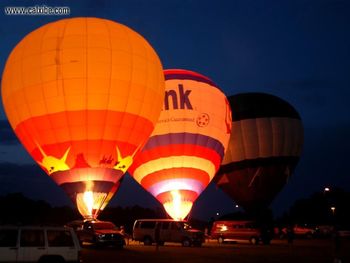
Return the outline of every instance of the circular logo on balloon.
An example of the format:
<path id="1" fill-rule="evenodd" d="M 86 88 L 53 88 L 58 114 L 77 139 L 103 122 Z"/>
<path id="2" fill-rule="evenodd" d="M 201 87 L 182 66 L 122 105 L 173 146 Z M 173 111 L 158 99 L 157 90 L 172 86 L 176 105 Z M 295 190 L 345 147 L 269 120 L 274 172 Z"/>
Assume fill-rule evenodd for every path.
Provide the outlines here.
<path id="1" fill-rule="evenodd" d="M 196 122 L 199 127 L 205 127 L 209 124 L 210 118 L 208 114 L 206 113 L 202 113 L 197 117 Z"/>

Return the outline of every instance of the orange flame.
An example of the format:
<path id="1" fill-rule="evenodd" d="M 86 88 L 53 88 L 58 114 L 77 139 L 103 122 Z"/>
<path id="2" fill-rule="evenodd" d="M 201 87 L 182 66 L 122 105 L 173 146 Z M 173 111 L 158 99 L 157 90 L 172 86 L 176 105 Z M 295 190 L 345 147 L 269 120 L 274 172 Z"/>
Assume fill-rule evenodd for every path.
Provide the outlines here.
<path id="1" fill-rule="evenodd" d="M 193 204 L 192 202 L 187 200 L 183 200 L 181 193 L 177 190 L 173 190 L 172 192 L 171 190 L 172 201 L 166 202 L 163 205 L 167 213 L 175 220 L 183 220 L 188 214 L 191 210 Z"/>
<path id="2" fill-rule="evenodd" d="M 91 191 L 91 190 L 93 186 L 93 182 L 89 181 L 87 182 L 86 183 L 86 189 L 84 193 L 78 193 L 76 199 L 77 206 L 80 213 L 85 219 L 96 219 L 96 218 L 104 203 L 106 199 L 107 195 L 107 193 L 99 192 L 95 192 Z"/>

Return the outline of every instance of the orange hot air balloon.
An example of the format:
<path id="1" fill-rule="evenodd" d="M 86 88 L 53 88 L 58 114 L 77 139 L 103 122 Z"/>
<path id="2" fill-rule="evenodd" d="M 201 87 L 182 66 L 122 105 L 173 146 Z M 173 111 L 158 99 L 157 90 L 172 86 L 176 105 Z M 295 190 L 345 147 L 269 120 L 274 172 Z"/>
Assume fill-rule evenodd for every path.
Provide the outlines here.
<path id="1" fill-rule="evenodd" d="M 2 97 L 5 110 L 10 123 L 21 142 L 34 159 L 47 173 L 64 190 L 77 206 L 81 214 L 86 218 L 96 218 L 100 210 L 104 208 L 118 188 L 120 179 L 131 164 L 136 153 L 146 141 L 153 130 L 160 113 L 164 96 L 164 77 L 161 63 L 156 53 L 144 38 L 126 26 L 108 20 L 95 18 L 71 18 L 47 24 L 27 35 L 13 50 L 8 59 L 3 73 L 2 86 Z"/>
<path id="2" fill-rule="evenodd" d="M 250 212 L 256 212 L 267 207 L 286 183 L 288 179 L 291 175 L 298 162 L 303 143 L 303 128 L 300 116 L 296 110 L 287 102 L 278 97 L 269 94 L 261 93 L 241 93 L 228 98 L 231 106 L 233 119 L 231 136 L 229 145 L 220 169 L 214 180 L 218 186 L 241 206 L 246 210 Z"/>
<path id="3" fill-rule="evenodd" d="M 212 179 L 219 167 L 229 140 L 231 127 L 231 112 L 229 104 L 223 92 L 208 78 L 195 72 L 184 70 L 165 70 L 165 83 L 166 89 L 164 101 L 164 106 L 157 124 L 150 138 L 142 151 L 138 154 L 129 170 L 135 180 L 162 203 L 168 214 L 175 219 L 184 219 L 190 211 L 194 202 Z"/>

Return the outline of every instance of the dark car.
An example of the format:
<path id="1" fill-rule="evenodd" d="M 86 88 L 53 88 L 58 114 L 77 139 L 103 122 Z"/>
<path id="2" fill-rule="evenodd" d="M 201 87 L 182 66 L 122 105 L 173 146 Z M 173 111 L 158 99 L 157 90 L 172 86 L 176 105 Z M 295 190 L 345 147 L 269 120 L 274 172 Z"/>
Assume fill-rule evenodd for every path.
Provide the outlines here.
<path id="1" fill-rule="evenodd" d="M 114 246 L 121 249 L 124 247 L 125 243 L 124 235 L 120 232 L 112 222 L 106 221 L 90 220 L 92 221 L 85 221 L 81 227 L 76 230 L 78 237 L 81 243 L 86 242 L 98 246 Z"/>

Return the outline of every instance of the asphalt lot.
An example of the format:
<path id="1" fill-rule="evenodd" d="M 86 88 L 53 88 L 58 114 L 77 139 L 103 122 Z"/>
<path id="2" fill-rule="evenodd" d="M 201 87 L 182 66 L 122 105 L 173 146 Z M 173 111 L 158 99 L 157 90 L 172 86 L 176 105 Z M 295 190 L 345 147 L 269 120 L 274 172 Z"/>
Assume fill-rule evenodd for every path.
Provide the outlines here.
<path id="1" fill-rule="evenodd" d="M 247 263 L 257 262 L 266 263 L 275 263 L 279 262 L 290 263 L 307 263 L 305 262 L 330 263 L 334 262 L 335 255 L 344 262 L 350 262 L 350 240 L 342 240 L 339 250 L 335 251 L 334 243 L 329 239 L 323 240 L 295 240 L 291 246 L 284 240 L 275 240 L 269 245 L 251 245 L 245 242 L 226 244 L 219 244 L 215 241 L 206 242 L 202 247 L 181 247 L 181 245 L 172 243 L 166 243 L 165 246 L 160 246 L 157 251 L 156 245 L 150 246 L 145 246 L 136 242 L 131 242 L 122 250 L 117 250 L 114 248 L 105 248 L 99 249 L 88 247 L 84 247 L 82 254 L 84 262 L 89 263 L 103 262 L 107 263 L 112 262 L 134 262 L 171 263 L 175 262 L 188 263 L 200 263 L 213 262 L 217 263 L 224 262 Z"/>

